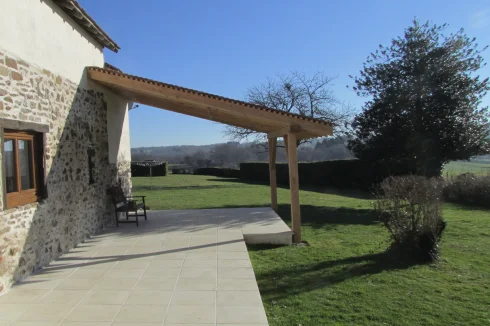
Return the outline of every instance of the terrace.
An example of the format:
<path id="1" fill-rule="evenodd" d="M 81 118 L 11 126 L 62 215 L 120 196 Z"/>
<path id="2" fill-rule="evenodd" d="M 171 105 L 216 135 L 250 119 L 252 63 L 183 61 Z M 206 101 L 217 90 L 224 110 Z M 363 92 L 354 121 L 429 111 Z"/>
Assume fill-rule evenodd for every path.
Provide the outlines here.
<path id="1" fill-rule="evenodd" d="M 271 208 L 238 208 L 231 209 L 149 211 L 148 220 L 142 222 L 139 228 L 128 224 L 109 229 L 85 242 L 42 270 L 11 289 L 8 293 L 0 298 L 0 325 L 23 325 L 27 322 L 35 322 L 44 325 L 76 325 L 96 323 L 100 325 L 134 325 L 211 324 L 241 324 L 268 325 L 266 316 L 255 277 L 245 243 L 262 244 L 291 244 L 292 232 Z"/>

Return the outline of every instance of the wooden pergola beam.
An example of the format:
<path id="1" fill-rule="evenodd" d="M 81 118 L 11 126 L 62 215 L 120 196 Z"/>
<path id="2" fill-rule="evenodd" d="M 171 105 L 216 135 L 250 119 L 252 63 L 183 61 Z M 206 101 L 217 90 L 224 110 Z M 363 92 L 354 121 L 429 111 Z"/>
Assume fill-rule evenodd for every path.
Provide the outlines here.
<path id="1" fill-rule="evenodd" d="M 298 125 L 291 125 L 279 129 L 275 131 L 271 132 L 268 133 L 268 138 L 273 138 L 282 137 L 291 133 L 296 134 L 298 134 L 306 131 Z"/>
<path id="2" fill-rule="evenodd" d="M 270 133 L 282 128 L 295 124 L 305 131 L 301 138 L 311 138 L 332 135 L 332 126 L 322 121 L 315 121 L 311 119 L 294 116 L 267 109 L 261 109 L 251 105 L 228 99 L 219 99 L 210 94 L 184 89 L 173 85 L 152 81 L 138 77 L 112 71 L 107 71 L 99 68 L 89 67 L 88 72 L 89 78 L 110 88 L 116 88 L 121 89 L 145 96 L 154 98 L 155 102 L 155 106 L 164 108 L 164 101 L 185 104 L 192 107 L 196 110 L 205 110 L 211 107 L 217 114 L 222 115 L 223 123 L 236 125 L 239 121 L 256 122 L 271 126 L 264 130 L 255 130 L 261 132 Z"/>
<path id="3" fill-rule="evenodd" d="M 212 108 L 209 108 L 198 110 L 186 104 L 178 103 L 170 101 L 160 101 L 157 99 L 151 97 L 135 94 L 137 95 L 130 96 L 131 101 L 156 107 L 161 107 L 166 110 L 191 116 L 208 120 L 231 125 L 243 128 L 257 130 L 263 130 L 267 128 L 267 126 L 255 121 L 246 121 L 239 119 L 234 119 L 232 124 L 229 118 L 227 118 Z"/>

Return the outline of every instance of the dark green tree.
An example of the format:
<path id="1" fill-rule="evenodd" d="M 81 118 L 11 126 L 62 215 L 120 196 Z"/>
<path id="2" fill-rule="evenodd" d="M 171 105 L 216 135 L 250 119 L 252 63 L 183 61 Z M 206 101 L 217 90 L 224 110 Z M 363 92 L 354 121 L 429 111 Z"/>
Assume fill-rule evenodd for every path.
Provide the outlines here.
<path id="1" fill-rule="evenodd" d="M 358 77 L 353 77 L 356 85 L 353 89 L 361 96 L 370 98 L 363 107 L 363 111 L 355 117 L 352 125 L 354 133 L 347 147 L 359 158 L 373 162 L 386 161 L 411 161 L 416 167 L 417 174 L 428 176 L 440 175 L 443 165 L 452 160 L 463 160 L 490 152 L 489 133 L 489 109 L 482 105 L 482 99 L 490 88 L 489 80 L 480 78 L 478 72 L 485 64 L 481 53 L 488 47 L 480 48 L 474 38 L 470 39 L 462 29 L 447 36 L 443 34 L 446 25 L 439 26 L 420 23 L 415 19 L 413 25 L 406 29 L 403 37 L 393 39 L 390 46 L 382 46 L 368 57 Z"/>

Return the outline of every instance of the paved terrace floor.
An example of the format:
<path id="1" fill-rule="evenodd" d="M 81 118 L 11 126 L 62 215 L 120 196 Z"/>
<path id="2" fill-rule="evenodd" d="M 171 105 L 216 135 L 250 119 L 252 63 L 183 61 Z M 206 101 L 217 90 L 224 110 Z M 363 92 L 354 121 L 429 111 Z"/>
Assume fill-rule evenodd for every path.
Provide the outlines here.
<path id="1" fill-rule="evenodd" d="M 260 242 L 268 238 L 275 242 L 274 235 L 288 234 L 291 240 L 290 230 L 274 212 L 267 208 L 232 209 L 149 212 L 148 221 L 141 221 L 138 228 L 133 224 L 123 224 L 118 228 L 112 228 L 95 236 L 52 263 L 41 272 L 26 279 L 0 298 L 0 325 L 19 326 L 77 326 L 81 325 L 100 326 L 206 325 L 264 326 L 268 324 L 255 277 L 244 240 L 244 234 L 249 235 L 252 242 Z"/>

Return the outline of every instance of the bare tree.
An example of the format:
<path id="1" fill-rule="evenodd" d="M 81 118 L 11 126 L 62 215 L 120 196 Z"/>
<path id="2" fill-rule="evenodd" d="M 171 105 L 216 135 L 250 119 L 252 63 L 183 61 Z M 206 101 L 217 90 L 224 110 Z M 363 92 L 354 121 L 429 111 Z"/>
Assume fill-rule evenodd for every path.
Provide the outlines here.
<path id="1" fill-rule="evenodd" d="M 340 102 L 335 98 L 330 88 L 332 82 L 335 77 L 328 77 L 323 72 L 318 72 L 309 77 L 302 73 L 293 72 L 287 75 L 279 75 L 274 79 L 268 78 L 266 83 L 248 89 L 246 95 L 246 100 L 251 103 L 286 112 L 298 114 L 313 118 L 330 121 L 337 125 L 334 129 L 334 134 L 342 133 L 346 131 L 353 116 L 353 111 L 351 107 Z M 231 139 L 236 141 L 247 140 L 255 141 L 259 146 L 266 147 L 266 134 L 247 129 L 232 126 L 228 126 L 224 133 Z M 306 141 L 301 141 L 298 145 L 304 142 Z"/>
<path id="2" fill-rule="evenodd" d="M 210 157 L 214 162 L 216 164 L 221 167 L 226 167 L 237 168 L 241 162 L 247 161 L 250 156 L 248 151 L 244 148 L 241 147 L 239 143 L 233 142 L 227 142 L 229 143 L 218 144 L 211 150 Z"/>

